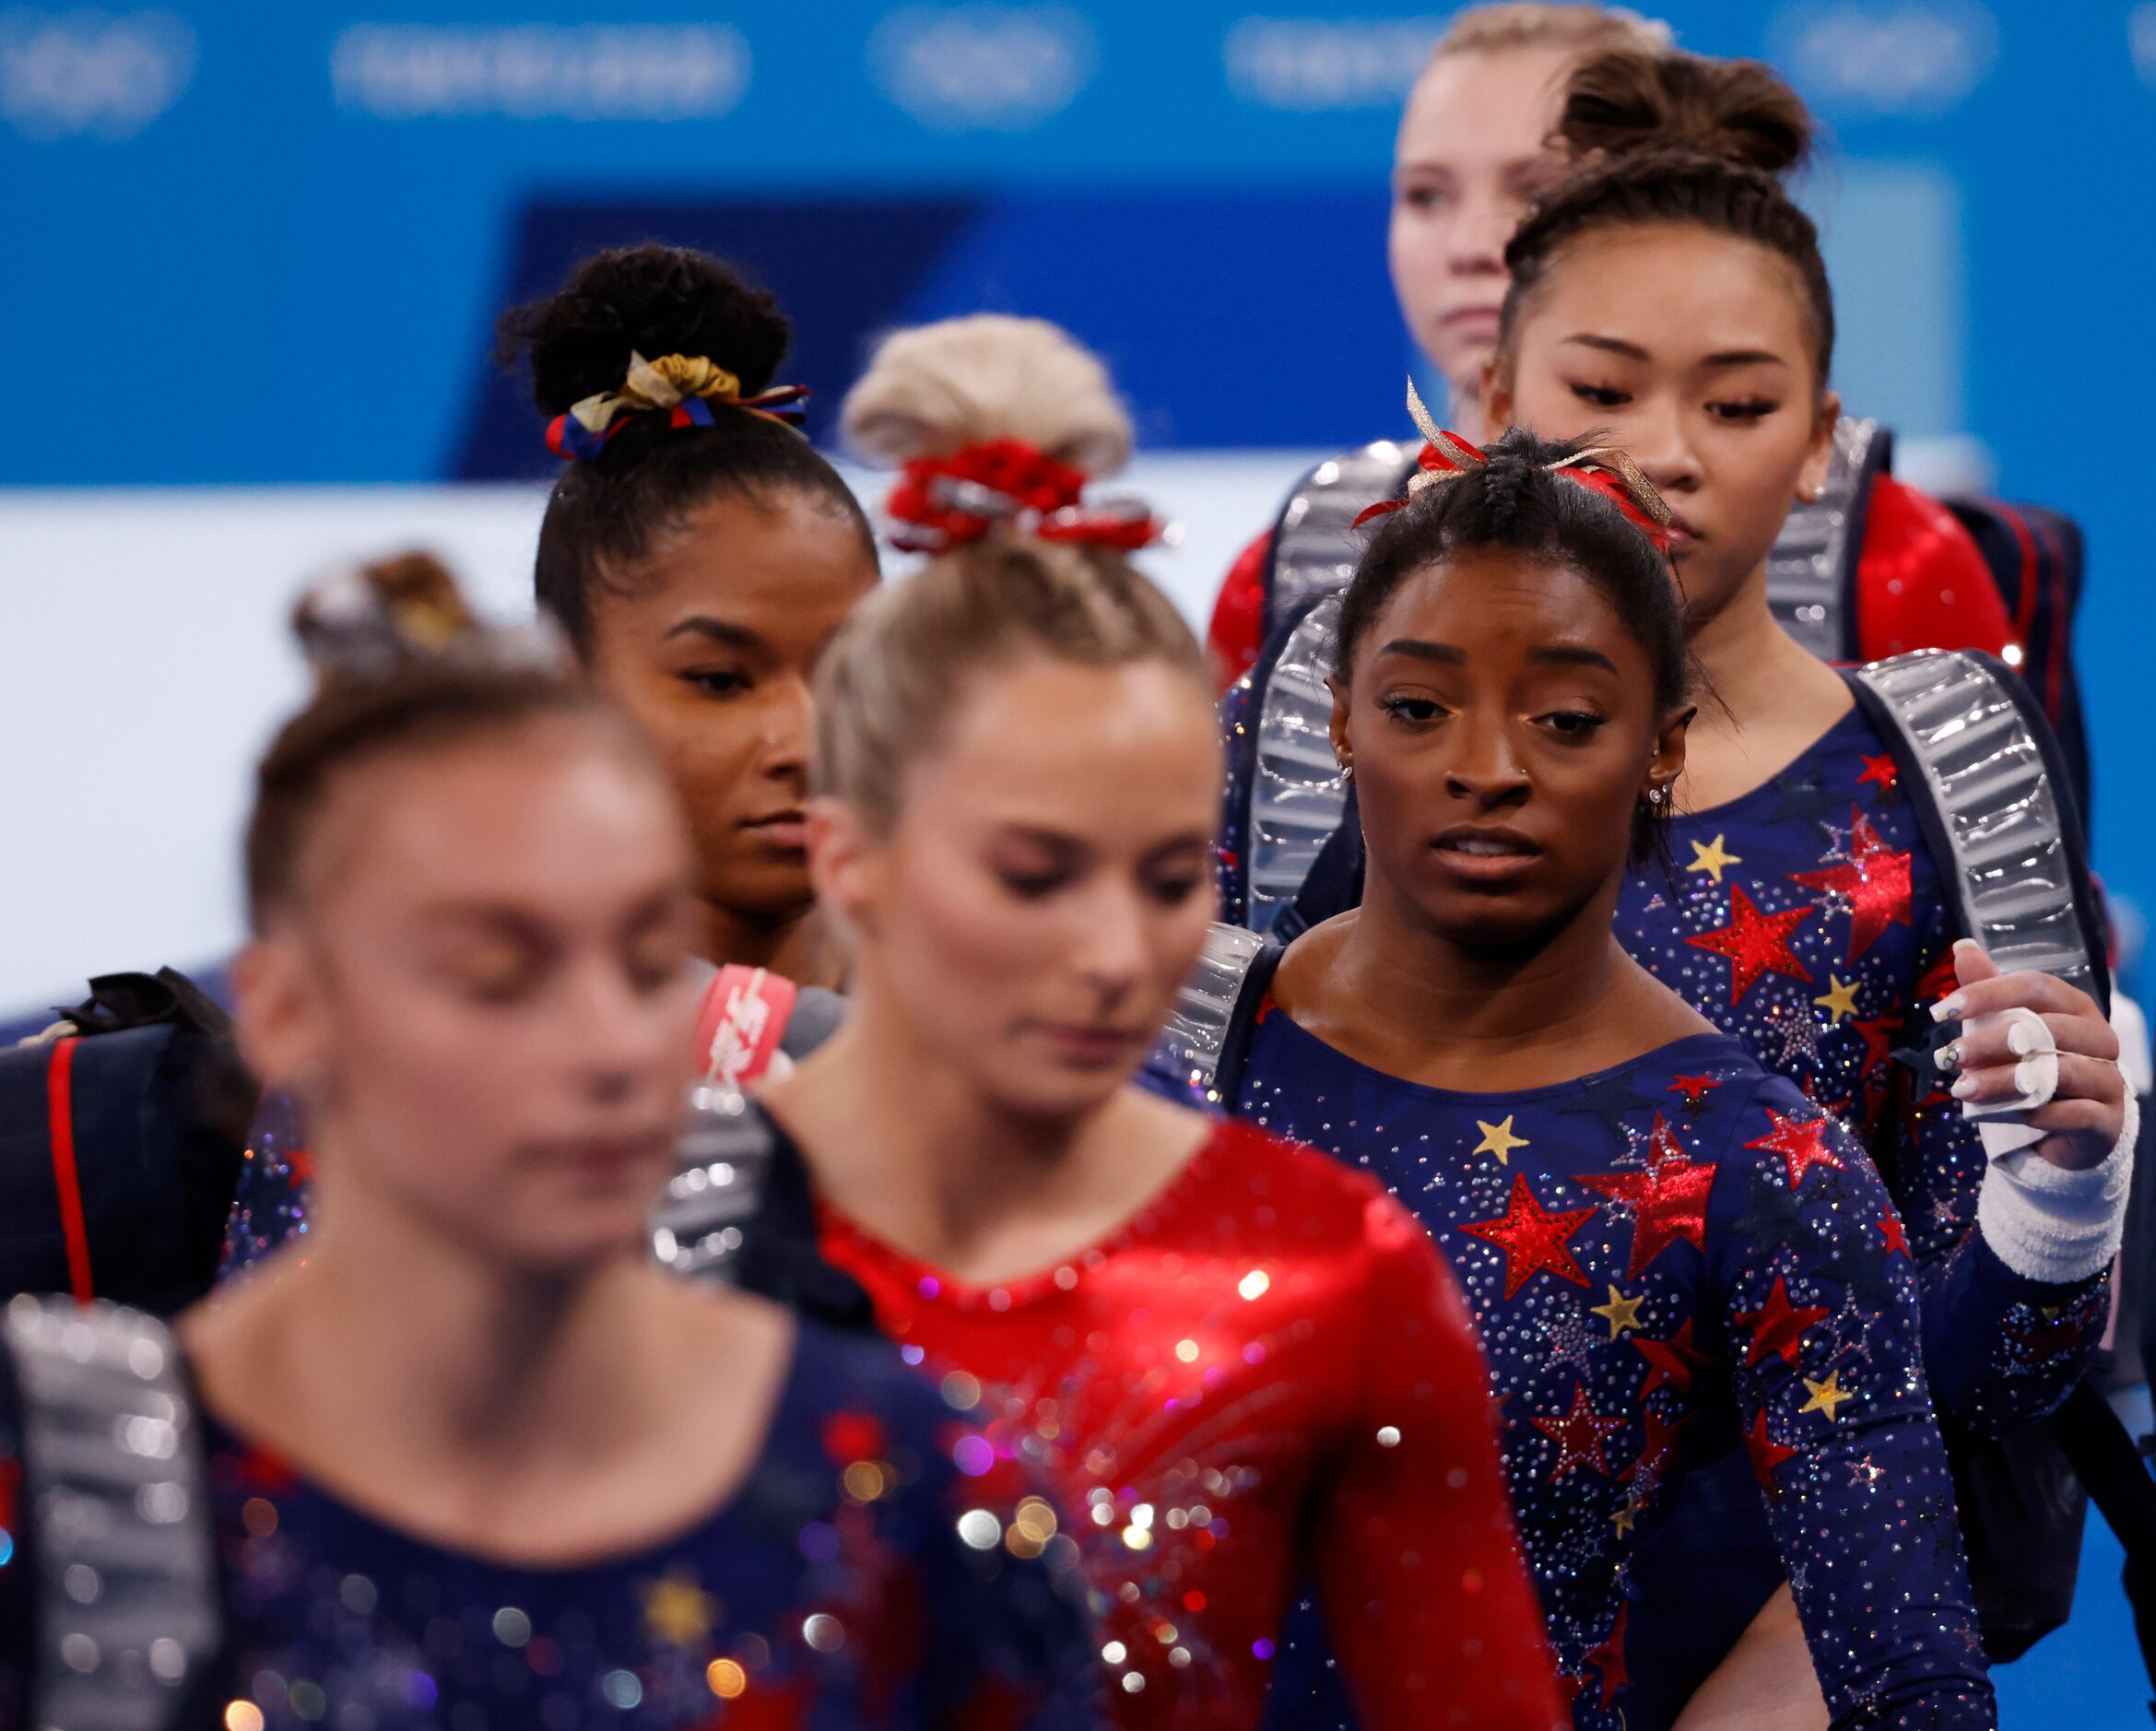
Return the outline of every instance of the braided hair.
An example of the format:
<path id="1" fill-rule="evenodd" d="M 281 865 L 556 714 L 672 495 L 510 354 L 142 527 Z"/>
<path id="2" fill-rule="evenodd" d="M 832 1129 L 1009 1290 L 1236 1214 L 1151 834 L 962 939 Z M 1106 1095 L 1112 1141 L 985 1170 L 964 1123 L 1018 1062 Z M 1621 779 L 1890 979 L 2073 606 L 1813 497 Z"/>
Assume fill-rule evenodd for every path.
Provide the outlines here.
<path id="1" fill-rule="evenodd" d="M 1603 227 L 1677 223 L 1698 226 L 1761 245 L 1788 262 L 1800 284 L 1808 314 L 1820 385 L 1829 378 L 1835 335 L 1832 298 L 1816 227 L 1785 191 L 1785 182 L 1811 154 L 1815 126 L 1800 98 L 1769 68 L 1756 62 L 1624 50 L 1584 61 L 1572 74 L 1554 138 L 1570 154 L 1577 171 L 1531 206 L 1504 252 L 1511 282 L 1501 314 L 1499 351 L 1509 355 L 1524 314 L 1558 254 L 1575 238 Z"/>

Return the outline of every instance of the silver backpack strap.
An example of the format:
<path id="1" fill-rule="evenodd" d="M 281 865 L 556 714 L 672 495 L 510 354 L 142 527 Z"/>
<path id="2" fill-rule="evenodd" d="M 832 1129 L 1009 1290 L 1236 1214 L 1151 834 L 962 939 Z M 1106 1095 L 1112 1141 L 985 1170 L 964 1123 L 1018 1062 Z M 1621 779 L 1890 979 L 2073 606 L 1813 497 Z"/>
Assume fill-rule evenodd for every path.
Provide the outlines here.
<path id="1" fill-rule="evenodd" d="M 1266 938 L 1243 927 L 1217 922 L 1210 929 L 1198 962 L 1179 991 L 1161 1039 L 1162 1050 L 1178 1065 L 1190 1084 L 1216 1104 L 1223 1103 L 1219 1072 L 1231 1038 L 1238 1030 L 1237 1011 L 1259 956 L 1267 948 Z"/>
<path id="2" fill-rule="evenodd" d="M 691 1092 L 689 1116 L 677 1144 L 677 1164 L 653 1210 L 650 1225 L 653 1254 L 662 1265 L 680 1274 L 727 1278 L 732 1261 L 744 1242 L 743 1224 L 756 1213 L 773 1148 L 770 1126 L 742 1093 L 725 1086 L 706 1086 Z"/>
<path id="3" fill-rule="evenodd" d="M 1270 667 L 1250 724 L 1255 733 L 1244 849 L 1245 920 L 1253 932 L 1268 932 L 1300 891 L 1320 853 L 1344 817 L 1347 785 L 1329 742 L 1333 700 L 1326 681 L 1335 666 L 1341 602 L 1337 594 L 1322 599 L 1295 624 Z"/>
<path id="4" fill-rule="evenodd" d="M 31 1684 L 29 1725 L 75 1731 L 157 1731 L 174 1724 L 198 1674 L 212 1662 L 222 1637 L 221 1594 L 200 1437 L 170 1331 L 145 1314 L 100 1301 L 88 1306 L 25 1295 L 11 1300 L 0 1326 L 20 1391 L 40 1628 Z"/>
<path id="5" fill-rule="evenodd" d="M 1361 546 L 1353 532 L 1354 518 L 1372 504 L 1397 495 L 1413 469 L 1420 445 L 1381 440 L 1320 463 L 1297 483 L 1275 524 L 1262 629 L 1267 637 L 1291 611 L 1314 595 L 1337 594 L 1347 586 L 1360 557 Z"/>
<path id="6" fill-rule="evenodd" d="M 1909 792 L 1930 807 L 1928 832 L 1966 932 L 1983 945 L 2002 970 L 2032 969 L 2054 974 L 2107 1003 L 2109 978 L 2096 939 L 2096 917 L 2082 857 L 2079 823 L 2041 719 L 2010 675 L 1987 658 L 1969 652 L 1926 650 L 1867 665 L 1854 673 L 1872 720 L 1888 727 L 1897 760 L 1920 771 L 1925 786 Z"/>
<path id="7" fill-rule="evenodd" d="M 1885 467 L 1892 435 L 1876 421 L 1842 417 L 1833 430 L 1830 465 L 1821 498 L 1795 506 L 1770 552 L 1766 579 L 1770 606 L 1776 619 L 1807 651 L 1823 661 L 1847 660 L 1853 654 L 1855 619 L 1851 617 L 1855 565 L 1861 549 L 1866 508 L 1872 481 Z"/>

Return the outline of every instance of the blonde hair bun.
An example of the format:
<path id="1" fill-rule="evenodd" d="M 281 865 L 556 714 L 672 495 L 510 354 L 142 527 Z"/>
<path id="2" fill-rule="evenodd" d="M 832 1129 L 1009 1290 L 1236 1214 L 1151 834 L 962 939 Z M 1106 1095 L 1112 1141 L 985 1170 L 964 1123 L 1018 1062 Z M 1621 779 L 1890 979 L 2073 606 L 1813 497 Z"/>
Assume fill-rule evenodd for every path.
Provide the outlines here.
<path id="1" fill-rule="evenodd" d="M 842 426 L 848 445 L 866 459 L 895 465 L 915 458 L 947 455 L 965 446 L 1000 439 L 1020 439 L 1094 477 L 1113 474 L 1127 461 L 1133 445 L 1132 422 L 1102 361 L 1062 328 L 1045 320 L 984 312 L 900 331 L 886 338 L 842 405 Z"/>

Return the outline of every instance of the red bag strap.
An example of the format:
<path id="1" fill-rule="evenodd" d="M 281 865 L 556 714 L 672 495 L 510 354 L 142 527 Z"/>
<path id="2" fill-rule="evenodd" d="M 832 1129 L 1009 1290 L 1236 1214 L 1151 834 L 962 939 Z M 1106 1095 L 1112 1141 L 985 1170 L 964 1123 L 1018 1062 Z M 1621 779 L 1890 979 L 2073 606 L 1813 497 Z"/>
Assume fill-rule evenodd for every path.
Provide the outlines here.
<path id="1" fill-rule="evenodd" d="M 704 993 L 698 1019 L 696 1053 L 697 1075 L 702 1082 L 741 1089 L 763 1076 L 769 1068 L 794 1007 L 798 989 L 794 982 L 762 969 L 732 964 L 720 968 Z"/>
<path id="2" fill-rule="evenodd" d="M 93 1294 L 87 1233 L 77 1165 L 72 1107 L 72 1065 L 77 1036 L 63 1036 L 53 1042 L 48 1058 L 47 1081 L 49 1143 L 72 1292 L 77 1303 L 89 1304 Z"/>

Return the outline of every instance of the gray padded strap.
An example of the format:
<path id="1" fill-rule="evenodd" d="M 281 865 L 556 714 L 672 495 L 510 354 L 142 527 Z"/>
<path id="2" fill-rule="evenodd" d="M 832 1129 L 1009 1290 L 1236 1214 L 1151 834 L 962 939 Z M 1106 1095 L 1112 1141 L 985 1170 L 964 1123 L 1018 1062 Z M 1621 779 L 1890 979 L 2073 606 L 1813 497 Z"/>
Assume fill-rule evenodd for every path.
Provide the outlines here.
<path id="1" fill-rule="evenodd" d="M 1420 445 L 1379 441 L 1320 463 L 1296 484 L 1275 526 L 1264 630 L 1266 637 L 1299 605 L 1312 595 L 1338 593 L 1351 578 L 1361 548 L 1352 528 L 1355 517 L 1373 503 L 1398 494 L 1414 467 Z"/>
<path id="2" fill-rule="evenodd" d="M 1 1327 L 21 1392 L 29 1515 L 34 1526 L 41 1628 L 32 1677 L 29 1725 L 77 1731 L 159 1731 L 177 1719 L 187 1682 L 211 1661 L 221 1639 L 220 1591 L 200 1440 L 170 1331 L 152 1318 L 115 1305 L 21 1296 L 10 1301 Z"/>
<path id="3" fill-rule="evenodd" d="M 1347 788 L 1328 736 L 1333 701 L 1325 681 L 1335 664 L 1341 600 L 1335 595 L 1321 601 L 1296 625 L 1275 662 L 1251 724 L 1256 733 L 1245 835 L 1247 925 L 1256 933 L 1269 930 L 1301 889 L 1320 852 L 1343 818 Z"/>
<path id="4" fill-rule="evenodd" d="M 1266 945 L 1260 935 L 1242 927 L 1217 922 L 1209 931 L 1200 960 L 1180 990 L 1163 1034 L 1163 1044 L 1181 1065 L 1192 1086 L 1210 1095 L 1236 1006 L 1254 960 Z"/>
<path id="5" fill-rule="evenodd" d="M 1953 856 L 1941 864 L 1964 926 L 2004 970 L 2031 969 L 2052 973 L 2095 995 L 2100 990 L 2077 903 L 2074 845 L 2037 736 L 1998 672 L 1982 658 L 1966 653 L 1926 650 L 1865 665 L 1853 676 L 1877 696 L 1904 744 L 1903 755 L 1922 767 Z"/>
<path id="6" fill-rule="evenodd" d="M 1876 421 L 1842 417 L 1834 428 L 1829 471 L 1820 500 L 1797 504 L 1791 512 L 1770 554 L 1767 571 L 1768 599 L 1775 618 L 1807 651 L 1823 661 L 1844 660 L 1849 655 L 1854 621 L 1846 618 L 1850 566 L 1860 551 L 1867 467 L 1875 446 L 1887 436 Z"/>
<path id="7" fill-rule="evenodd" d="M 724 1087 L 703 1087 L 691 1093 L 689 1117 L 677 1145 L 677 1166 L 650 1216 L 653 1253 L 661 1264 L 684 1275 L 725 1278 L 744 1240 L 741 1224 L 755 1212 L 772 1148 L 769 1126 L 742 1093 Z"/>

